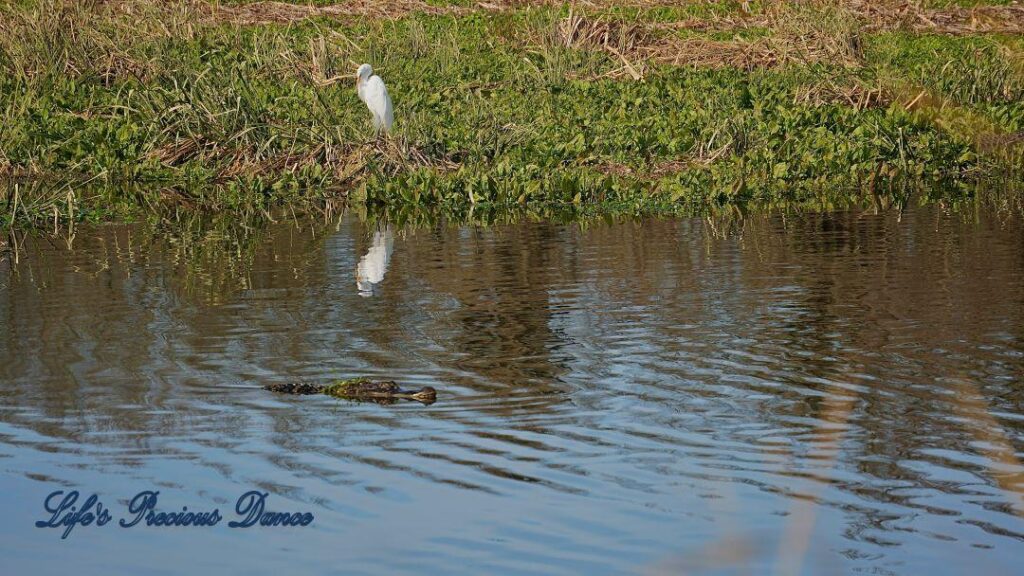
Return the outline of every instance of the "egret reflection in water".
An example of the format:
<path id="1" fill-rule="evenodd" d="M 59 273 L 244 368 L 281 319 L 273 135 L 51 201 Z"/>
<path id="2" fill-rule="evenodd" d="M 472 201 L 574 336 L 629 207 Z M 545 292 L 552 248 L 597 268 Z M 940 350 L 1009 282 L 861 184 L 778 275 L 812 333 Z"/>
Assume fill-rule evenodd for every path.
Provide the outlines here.
<path id="1" fill-rule="evenodd" d="M 374 233 L 371 245 L 367 252 L 359 261 L 356 272 L 356 283 L 360 296 L 372 296 L 374 287 L 382 281 L 387 270 L 393 249 L 393 233 L 389 226 Z"/>

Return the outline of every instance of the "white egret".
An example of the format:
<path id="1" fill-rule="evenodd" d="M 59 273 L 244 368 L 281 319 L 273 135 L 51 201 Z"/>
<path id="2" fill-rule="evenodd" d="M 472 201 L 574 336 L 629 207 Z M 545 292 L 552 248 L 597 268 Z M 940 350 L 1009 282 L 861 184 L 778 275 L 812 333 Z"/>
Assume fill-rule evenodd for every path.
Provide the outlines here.
<path id="1" fill-rule="evenodd" d="M 385 227 L 383 231 L 379 230 L 374 233 L 371 245 L 367 252 L 359 261 L 356 272 L 356 283 L 360 296 L 373 296 L 374 286 L 382 282 L 388 267 L 393 248 L 393 234 L 390 227 Z"/>
<path id="2" fill-rule="evenodd" d="M 375 131 L 390 131 L 393 123 L 393 109 L 392 102 L 382 79 L 378 76 L 373 74 L 372 67 L 368 64 L 361 64 L 357 71 L 357 90 L 359 98 L 365 103 L 373 115 L 373 122 Z"/>

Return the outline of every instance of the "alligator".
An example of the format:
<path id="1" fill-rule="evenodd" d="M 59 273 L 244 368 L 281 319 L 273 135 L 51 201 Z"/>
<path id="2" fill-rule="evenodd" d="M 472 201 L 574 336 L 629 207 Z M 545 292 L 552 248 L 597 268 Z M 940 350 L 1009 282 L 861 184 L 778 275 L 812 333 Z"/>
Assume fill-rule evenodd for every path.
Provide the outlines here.
<path id="1" fill-rule="evenodd" d="M 418 401 L 427 405 L 434 403 L 436 399 L 436 390 L 430 386 L 426 386 L 418 390 L 403 390 L 395 381 L 375 381 L 365 378 L 341 380 L 331 384 L 295 383 L 284 383 L 265 385 L 265 389 L 280 393 L 308 395 L 315 394 L 325 394 L 340 398 L 359 401 L 368 401 L 383 404 L 392 404 L 401 399 Z"/>

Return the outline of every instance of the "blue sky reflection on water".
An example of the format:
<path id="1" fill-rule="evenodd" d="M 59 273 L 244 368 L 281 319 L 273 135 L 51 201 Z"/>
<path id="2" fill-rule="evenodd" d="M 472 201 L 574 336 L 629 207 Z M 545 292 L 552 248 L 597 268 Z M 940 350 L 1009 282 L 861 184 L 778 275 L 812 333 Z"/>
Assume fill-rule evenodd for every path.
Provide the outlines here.
<path id="1" fill-rule="evenodd" d="M 953 574 L 973 569 L 1007 574 L 1024 548 L 1021 385 L 1024 363 L 1024 236 L 1018 220 L 921 208 L 899 214 L 765 215 L 734 221 L 683 219 L 573 225 L 526 223 L 485 228 L 373 229 L 351 217 L 329 226 L 279 224 L 228 251 L 208 239 L 189 244 L 125 225 L 80 232 L 73 251 L 39 238 L 28 241 L 17 265 L 0 266 L 0 528 L 5 571 L 108 573 L 110 568 L 176 575 L 187 566 L 203 570 L 365 573 L 798 573 L 845 572 Z M 358 404 L 320 396 L 276 396 L 260 385 L 293 380 L 322 381 L 354 375 L 396 379 L 411 389 L 430 384 L 440 391 L 437 404 Z M 67 487 L 99 494 L 116 519 L 105 527 L 78 527 L 62 542 L 57 531 L 33 528 L 48 492 Z M 227 520 L 214 528 L 116 527 L 128 498 L 143 489 L 159 489 L 162 509 L 220 510 Z M 266 490 L 277 509 L 315 513 L 311 528 L 229 530 L 233 501 L 250 489 Z"/>

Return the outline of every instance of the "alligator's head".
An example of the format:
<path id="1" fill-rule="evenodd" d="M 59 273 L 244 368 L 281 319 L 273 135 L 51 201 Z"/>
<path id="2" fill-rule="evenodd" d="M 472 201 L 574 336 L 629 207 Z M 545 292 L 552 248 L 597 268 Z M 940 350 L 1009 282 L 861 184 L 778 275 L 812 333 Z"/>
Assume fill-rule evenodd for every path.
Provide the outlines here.
<path id="1" fill-rule="evenodd" d="M 436 401 L 436 390 L 432 387 L 426 386 L 418 391 L 413 393 L 410 397 L 415 400 L 422 402 L 425 404 L 431 404 Z"/>

